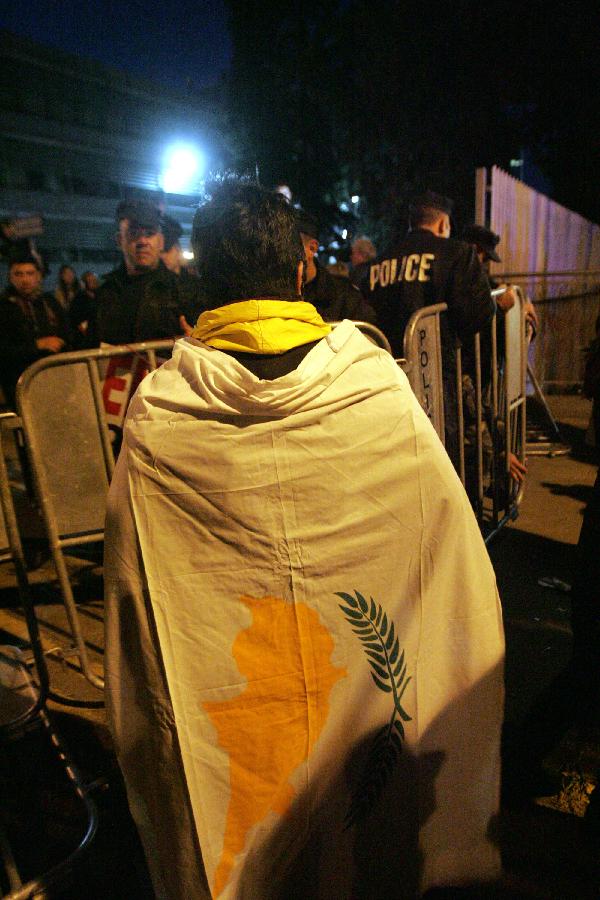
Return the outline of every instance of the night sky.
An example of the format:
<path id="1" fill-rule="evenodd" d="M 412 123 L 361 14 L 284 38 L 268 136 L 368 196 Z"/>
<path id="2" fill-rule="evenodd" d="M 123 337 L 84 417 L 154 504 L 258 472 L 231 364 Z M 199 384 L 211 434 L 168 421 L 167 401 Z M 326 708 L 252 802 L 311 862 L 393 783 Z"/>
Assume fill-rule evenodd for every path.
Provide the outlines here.
<path id="1" fill-rule="evenodd" d="M 224 5 L 220 0 L 180 0 L 176 3 L 165 2 L 153 4 L 139 0 L 26 0 L 22 3 L 7 4 L 0 14 L 0 26 L 42 44 L 96 60 L 109 66 L 176 87 L 192 84 L 199 87 L 214 83 L 229 64 L 231 52 Z"/>
<path id="2" fill-rule="evenodd" d="M 600 108 L 592 66 L 599 53 L 600 5 L 597 0 L 575 0 L 549 11 L 547 0 L 531 0 L 526 4 L 469 0 L 428 7 L 410 0 L 278 0 L 248 0 L 229 4 L 226 0 L 182 0 L 152 4 L 143 0 L 15 0 L 0 12 L 0 27 L 50 47 L 54 47 L 187 93 L 218 82 L 230 69 L 234 50 L 228 28 L 228 6 L 232 16 L 236 66 L 232 74 L 230 97 L 240 100 L 230 119 L 240 127 L 236 139 L 253 165 L 257 160 L 271 179 L 297 180 L 310 202 L 316 202 L 339 176 L 321 179 L 327 149 L 333 161 L 353 159 L 362 182 L 385 141 L 399 146 L 397 157 L 415 156 L 413 182 L 421 174 L 436 189 L 471 193 L 474 168 L 495 163 L 507 169 L 513 157 L 527 160 L 522 175 L 531 185 L 595 221 L 600 221 L 600 194 L 597 187 L 600 164 Z M 353 13 L 353 28 L 331 54 L 327 41 L 340 36 L 344 13 Z M 382 10 L 400 10 L 401 27 L 395 32 L 386 32 Z M 315 52 L 294 34 L 303 29 L 305 36 L 325 35 Z M 342 123 L 348 123 L 359 109 L 358 123 L 346 135 L 335 125 L 334 106 Z M 452 181 L 459 162 L 468 170 L 468 188 Z M 428 150 L 446 144 L 450 148 L 427 166 Z M 336 133 L 331 147 L 327 146 L 329 132 Z M 255 130 L 254 144 L 246 138 Z"/>

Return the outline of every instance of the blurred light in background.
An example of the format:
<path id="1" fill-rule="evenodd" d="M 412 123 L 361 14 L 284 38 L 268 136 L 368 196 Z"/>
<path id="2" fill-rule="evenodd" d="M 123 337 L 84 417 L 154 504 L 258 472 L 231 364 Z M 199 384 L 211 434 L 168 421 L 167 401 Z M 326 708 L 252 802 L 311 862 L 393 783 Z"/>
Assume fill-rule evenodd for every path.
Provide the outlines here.
<path id="1" fill-rule="evenodd" d="M 204 162 L 203 156 L 198 149 L 191 145 L 185 144 L 174 144 L 167 149 L 163 158 L 163 167 L 161 175 L 161 186 L 166 193 L 188 193 L 195 190 L 202 173 Z"/>

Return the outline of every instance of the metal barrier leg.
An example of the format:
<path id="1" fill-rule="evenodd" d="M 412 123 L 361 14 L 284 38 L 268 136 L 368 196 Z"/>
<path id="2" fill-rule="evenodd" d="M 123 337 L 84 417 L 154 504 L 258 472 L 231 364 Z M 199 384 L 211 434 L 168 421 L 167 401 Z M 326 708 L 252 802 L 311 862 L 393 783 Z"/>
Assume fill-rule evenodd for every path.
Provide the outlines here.
<path id="1" fill-rule="evenodd" d="M 554 418 L 539 384 L 531 366 L 528 363 L 527 368 L 527 374 L 534 388 L 535 395 L 541 404 L 547 417 L 548 421 L 556 436 L 560 441 L 560 432 L 557 424 Z"/>
<path id="2" fill-rule="evenodd" d="M 59 542 L 53 536 L 51 540 L 51 550 L 58 577 L 64 604 L 74 644 L 81 666 L 83 674 L 92 685 L 101 690 L 105 687 L 103 678 L 94 674 L 91 668 L 79 620 L 78 614 L 63 552 Z"/>

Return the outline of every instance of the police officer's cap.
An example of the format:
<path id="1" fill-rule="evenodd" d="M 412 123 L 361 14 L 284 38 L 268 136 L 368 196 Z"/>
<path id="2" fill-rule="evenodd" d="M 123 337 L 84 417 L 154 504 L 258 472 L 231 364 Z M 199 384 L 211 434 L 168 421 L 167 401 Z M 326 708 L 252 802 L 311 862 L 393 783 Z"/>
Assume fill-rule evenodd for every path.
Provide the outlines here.
<path id="1" fill-rule="evenodd" d="M 464 241 L 475 245 L 483 251 L 486 258 L 498 262 L 502 262 L 495 249 L 500 240 L 500 236 L 484 226 L 478 225 L 471 225 L 464 228 L 462 237 Z"/>
<path id="2" fill-rule="evenodd" d="M 157 232 L 161 231 L 162 227 L 162 218 L 160 210 L 153 204 L 144 200 L 131 199 L 121 201 L 118 206 L 116 212 L 116 219 L 117 223 L 126 218 L 129 222 L 130 226 L 151 230 Z"/>
<path id="3" fill-rule="evenodd" d="M 319 234 L 319 228 L 317 218 L 310 213 L 299 208 L 296 212 L 296 221 L 298 229 L 301 233 L 318 240 Z"/>

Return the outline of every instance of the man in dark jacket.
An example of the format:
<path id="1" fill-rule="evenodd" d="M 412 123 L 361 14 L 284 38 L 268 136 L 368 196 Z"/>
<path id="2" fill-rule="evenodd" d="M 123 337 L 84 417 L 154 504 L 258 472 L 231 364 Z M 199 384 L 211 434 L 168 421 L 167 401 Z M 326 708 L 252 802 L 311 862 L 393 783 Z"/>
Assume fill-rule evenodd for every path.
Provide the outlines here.
<path id="1" fill-rule="evenodd" d="M 314 305 L 319 313 L 325 321 L 338 321 L 346 319 L 376 323 L 376 317 L 373 309 L 354 285 L 346 278 L 333 275 L 319 265 L 317 257 L 319 247 L 318 236 L 318 223 L 313 216 L 302 210 L 298 210 L 297 215 L 298 226 L 303 244 L 306 258 L 306 279 L 303 292 L 305 300 Z"/>
<path id="2" fill-rule="evenodd" d="M 458 444 L 456 426 L 456 387 L 455 382 L 456 338 L 466 342 L 492 318 L 495 308 L 488 281 L 473 247 L 464 242 L 450 238 L 451 201 L 429 191 L 411 203 L 409 234 L 395 246 L 392 253 L 379 258 L 371 264 L 363 290 L 376 312 L 378 325 L 389 338 L 395 357 L 403 357 L 403 341 L 405 329 L 412 314 L 420 308 L 443 302 L 448 305 L 448 313 L 441 320 L 444 391 L 446 414 L 446 450 L 458 468 Z"/>
<path id="3" fill-rule="evenodd" d="M 97 293 L 98 307 L 98 335 L 101 342 L 116 344 L 172 338 L 184 332 L 183 317 L 185 313 L 178 288 L 177 276 L 166 268 L 160 256 L 164 246 L 160 211 L 147 201 L 122 201 L 117 208 L 118 243 L 123 255 L 123 264 L 107 276 Z"/>
<path id="4" fill-rule="evenodd" d="M 16 248 L 9 260 L 9 285 L 0 296 L 0 382 L 8 405 L 14 409 L 16 384 L 21 373 L 36 360 L 48 355 L 69 349 L 69 330 L 65 312 L 53 295 L 42 291 L 42 273 L 39 259 L 31 254 L 28 248 Z"/>

